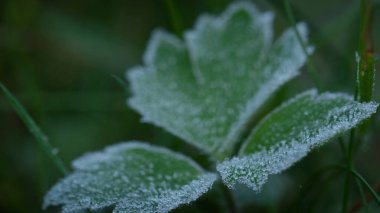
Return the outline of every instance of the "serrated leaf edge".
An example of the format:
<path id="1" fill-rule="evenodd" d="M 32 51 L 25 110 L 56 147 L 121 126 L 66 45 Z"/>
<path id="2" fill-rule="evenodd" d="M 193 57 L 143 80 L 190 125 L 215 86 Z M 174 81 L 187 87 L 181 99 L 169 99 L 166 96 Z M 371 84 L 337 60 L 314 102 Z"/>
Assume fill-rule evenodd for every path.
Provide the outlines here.
<path id="1" fill-rule="evenodd" d="M 256 191 L 260 191 L 262 186 L 266 181 L 269 175 L 276 174 L 283 171 L 302 159 L 304 157 L 313 149 L 324 144 L 332 138 L 348 130 L 353 128 L 364 120 L 367 119 L 375 113 L 379 104 L 375 102 L 371 102 L 365 103 L 355 102 L 356 104 L 366 106 L 367 113 L 366 116 L 361 119 L 356 119 L 347 126 L 342 129 L 344 130 L 337 130 L 328 135 L 325 135 L 321 137 L 319 135 L 308 140 L 313 142 L 310 142 L 306 144 L 297 144 L 302 146 L 297 150 L 292 150 L 291 147 L 295 145 L 293 141 L 290 145 L 285 145 L 289 148 L 277 147 L 277 150 L 272 149 L 255 152 L 251 154 L 242 154 L 245 148 L 250 141 L 251 136 L 254 135 L 261 123 L 265 122 L 272 114 L 282 110 L 284 108 L 305 96 L 310 96 L 316 99 L 335 99 L 338 97 L 353 101 L 353 97 L 345 93 L 334 93 L 326 92 L 319 95 L 316 89 L 311 89 L 295 96 L 270 113 L 263 119 L 261 121 L 246 140 L 239 151 L 238 155 L 217 165 L 217 170 L 220 174 L 224 183 L 230 188 L 233 188 L 236 183 L 240 183 L 245 184 Z M 282 162 L 273 171 L 266 173 L 259 179 L 259 183 L 257 184 L 252 183 L 246 179 L 239 177 L 232 183 L 227 180 L 226 169 L 227 171 L 230 165 L 243 165 L 243 162 L 253 160 L 257 158 L 263 159 L 279 153 L 288 155 L 293 157 L 295 160 L 287 162 Z M 325 129 L 328 127 L 325 127 L 318 131 L 324 132 L 329 130 L 331 133 L 331 129 Z M 286 153 L 290 150 L 290 153 Z"/>
<path id="2" fill-rule="evenodd" d="M 90 152 L 83 155 L 77 159 L 73 161 L 72 165 L 74 169 L 73 175 L 76 172 L 85 172 L 88 170 L 83 166 L 87 164 L 81 165 L 85 162 L 91 161 L 93 164 L 95 160 L 100 162 L 110 160 L 119 152 L 124 152 L 129 150 L 138 149 L 142 149 L 150 152 L 161 153 L 177 159 L 182 160 L 189 164 L 199 172 L 201 173 L 198 178 L 181 187 L 181 189 L 169 191 L 166 193 L 179 193 L 182 189 L 186 190 L 190 188 L 193 189 L 193 186 L 197 186 L 202 189 L 201 194 L 199 190 L 197 193 L 192 193 L 189 199 L 182 203 L 177 200 L 172 202 L 177 202 L 177 205 L 172 208 L 173 209 L 181 205 L 187 204 L 195 200 L 204 193 L 208 191 L 213 185 L 213 184 L 217 179 L 217 175 L 213 173 L 207 171 L 200 166 L 192 159 L 184 155 L 166 148 L 148 144 L 148 143 L 137 141 L 131 141 L 127 142 L 123 142 L 111 145 L 107 147 L 100 151 Z M 62 212 L 71 212 L 84 209 L 82 208 L 75 208 L 69 207 L 63 203 L 48 203 L 48 199 L 49 195 L 53 190 L 55 186 L 52 187 L 46 194 L 44 198 L 43 207 L 41 208 L 45 209 L 49 206 L 55 206 L 59 205 L 62 206 Z M 91 210 L 97 210 L 111 205 L 116 204 L 123 202 L 123 198 L 118 200 L 112 200 L 108 202 L 103 203 L 103 205 L 96 205 L 96 207 L 90 207 Z M 206 182 L 206 185 L 199 185 Z M 162 197 L 158 199 L 163 199 L 166 197 Z M 163 210 L 162 212 L 167 212 Z"/>

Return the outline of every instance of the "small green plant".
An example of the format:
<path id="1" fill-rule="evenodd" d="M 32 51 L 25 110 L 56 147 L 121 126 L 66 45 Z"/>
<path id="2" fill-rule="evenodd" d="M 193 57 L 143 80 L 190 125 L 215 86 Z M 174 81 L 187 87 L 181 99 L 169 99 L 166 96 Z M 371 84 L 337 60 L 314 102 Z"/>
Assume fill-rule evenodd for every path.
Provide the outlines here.
<path id="1" fill-rule="evenodd" d="M 58 183 L 46 194 L 44 208 L 51 206 L 62 206 L 62 212 L 71 212 L 79 210 L 97 210 L 114 205 L 114 212 L 168 212 L 181 205 L 190 203 L 209 191 L 219 179 L 232 190 L 236 184 L 244 184 L 258 193 L 270 175 L 277 174 L 285 170 L 304 157 L 312 150 L 356 127 L 376 112 L 378 105 L 366 96 L 358 102 L 348 94 L 326 92 L 319 94 L 315 88 L 297 95 L 268 114 L 256 125 L 252 127 L 252 121 L 258 117 L 259 110 L 268 99 L 287 82 L 299 75 L 299 71 L 313 51 L 313 47 L 307 44 L 307 24 L 301 23 L 286 31 L 272 43 L 272 26 L 273 14 L 269 12 L 259 12 L 253 4 L 246 2 L 233 3 L 222 15 L 216 17 L 205 15 L 200 17 L 194 29 L 184 33 L 184 41 L 160 30 L 154 32 L 144 56 L 144 65 L 129 70 L 127 75 L 132 89 L 132 96 L 128 101 L 129 105 L 142 115 L 142 120 L 163 128 L 206 153 L 214 163 L 214 169 L 206 170 L 188 157 L 170 150 L 138 142 L 127 142 L 113 145 L 102 151 L 87 154 L 73 162 L 73 172 Z M 361 89 L 372 92 L 373 77 L 363 79 L 371 84 L 370 88 L 360 85 L 359 96 Z M 365 180 L 350 167 L 350 172 L 366 185 Z"/>

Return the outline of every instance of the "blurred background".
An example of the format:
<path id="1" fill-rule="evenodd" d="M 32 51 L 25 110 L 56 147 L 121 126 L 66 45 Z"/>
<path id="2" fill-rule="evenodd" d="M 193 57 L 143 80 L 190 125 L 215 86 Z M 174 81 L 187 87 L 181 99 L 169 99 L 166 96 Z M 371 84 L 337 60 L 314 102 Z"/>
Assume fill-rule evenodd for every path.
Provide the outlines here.
<path id="1" fill-rule="evenodd" d="M 134 140 L 147 141 L 174 149 L 193 157 L 202 164 L 207 160 L 177 138 L 152 125 L 140 123 L 140 116 L 125 104 L 129 94 L 127 82 L 120 83 L 117 78 L 124 80 L 128 68 L 141 64 L 143 52 L 153 29 L 162 28 L 174 34 L 176 23 L 182 23 L 185 29 L 192 28 L 198 15 L 203 13 L 220 14 L 231 1 L 225 0 L 127 0 L 102 1 L 98 0 L 67 1 L 51 0 L 0 0 L 0 81 L 10 89 L 27 109 L 49 138 L 52 145 L 58 149 L 59 154 L 67 165 L 85 152 L 98 150 L 116 142 Z M 324 90 L 354 93 L 356 65 L 354 56 L 358 45 L 360 0 L 290 0 L 296 20 L 306 22 L 310 29 L 310 39 L 316 50 L 311 60 L 316 68 Z M 42 200 L 45 193 L 61 177 L 59 172 L 39 148 L 34 139 L 0 92 L 0 212 L 41 212 Z M 240 186 L 233 194 L 242 212 L 290 212 L 295 204 L 303 212 L 335 212 L 339 210 L 342 196 L 343 176 L 333 175 L 325 183 L 315 182 L 311 191 L 301 199 L 297 197 L 304 183 L 313 172 L 327 164 L 341 161 L 342 157 L 337 142 L 333 141 L 310 155 L 283 174 L 272 178 L 261 194 L 256 194 Z M 358 169 L 372 185 L 380 180 L 380 150 L 379 135 L 373 130 L 367 137 L 357 156 Z M 268 111 L 291 96 L 314 85 L 305 67 L 303 75 L 287 84 L 266 107 Z M 251 0 L 263 11 L 271 10 L 276 13 L 275 31 L 277 35 L 290 26 L 282 0 Z M 225 211 L 216 189 L 191 206 L 182 207 L 178 212 L 190 212 Z M 380 1 L 373 1 L 375 11 L 372 26 L 375 51 L 380 50 Z M 352 189 L 351 204 L 358 200 L 358 192 Z M 378 115 L 374 120 L 372 130 L 379 126 L 380 120 Z M 375 93 L 375 100 L 379 99 L 379 89 Z"/>

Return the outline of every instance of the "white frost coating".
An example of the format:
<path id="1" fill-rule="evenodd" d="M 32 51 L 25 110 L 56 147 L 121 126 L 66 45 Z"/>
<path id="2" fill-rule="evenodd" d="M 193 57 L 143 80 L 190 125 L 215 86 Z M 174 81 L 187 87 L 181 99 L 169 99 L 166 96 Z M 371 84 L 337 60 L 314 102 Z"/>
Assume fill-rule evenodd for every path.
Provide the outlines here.
<path id="1" fill-rule="evenodd" d="M 144 142 L 132 141 L 127 142 L 123 142 L 106 147 L 103 152 L 98 152 L 88 153 L 81 157 L 73 161 L 73 168 L 80 170 L 85 170 L 90 168 L 95 164 L 103 162 L 108 161 L 114 158 L 119 158 L 118 153 L 136 149 L 142 149 L 151 152 L 159 153 L 167 155 L 177 159 L 185 161 L 200 172 L 205 172 L 205 170 L 196 163 L 190 158 L 186 156 L 173 151 L 166 148 L 156 146 L 148 144 Z"/>
<path id="2" fill-rule="evenodd" d="M 199 17 L 197 21 L 193 30 L 189 30 L 184 33 L 185 38 L 191 58 L 192 64 L 192 69 L 197 81 L 200 85 L 207 83 L 203 76 L 201 71 L 196 60 L 197 54 L 194 47 L 197 46 L 196 41 L 198 37 L 202 37 L 203 31 L 207 30 L 210 26 L 214 27 L 218 31 L 223 30 L 228 20 L 236 13 L 241 10 L 247 11 L 250 16 L 252 20 L 256 25 L 261 27 L 260 31 L 261 30 L 263 34 L 263 38 L 265 39 L 264 43 L 268 45 L 272 40 L 273 34 L 271 26 L 275 15 L 271 12 L 260 13 L 255 6 L 251 3 L 247 1 L 241 1 L 232 3 L 223 14 L 218 17 L 213 16 L 208 14 L 204 14 Z M 241 49 L 236 49 L 236 51 L 241 51 Z M 254 28 L 255 26 L 249 26 Z"/>
<path id="3" fill-rule="evenodd" d="M 279 173 L 288 168 L 308 154 L 313 149 L 324 144 L 330 139 L 356 126 L 376 112 L 378 104 L 374 102 L 366 103 L 361 103 L 353 101 L 351 97 L 346 94 L 340 93 L 324 93 L 318 96 L 315 90 L 311 90 L 301 94 L 290 100 L 275 110 L 260 122 L 240 150 L 240 157 L 235 157 L 216 166 L 224 182 L 231 188 L 237 183 L 241 183 L 245 184 L 254 190 L 259 191 L 270 175 Z"/>
<path id="4" fill-rule="evenodd" d="M 207 28 L 207 24 L 211 24 L 216 27 L 222 29 L 230 18 L 232 16 L 237 12 L 241 10 L 244 10 L 248 12 L 248 14 L 252 16 L 251 18 L 253 19 L 258 18 L 263 15 L 263 14 L 259 12 L 255 6 L 251 3 L 246 1 L 242 1 L 238 2 L 235 2 L 230 5 L 223 14 L 218 17 L 212 16 L 208 14 L 201 15 L 198 19 L 195 25 L 195 30 L 190 30 L 186 32 L 186 36 L 197 36 L 198 31 L 202 31 L 203 29 Z M 272 13 L 266 13 L 271 15 L 268 16 L 272 16 L 270 19 L 273 19 L 273 15 Z M 269 17 L 265 17 L 266 20 Z"/>
<path id="5" fill-rule="evenodd" d="M 245 1 L 241 1 L 239 2 L 235 2 L 229 6 L 223 14 L 218 17 L 213 16 L 208 14 L 204 14 L 199 17 L 197 21 L 193 30 L 189 30 L 185 32 L 185 37 L 187 42 L 190 42 L 200 35 L 198 34 L 203 31 L 209 27 L 208 25 L 212 25 L 212 26 L 221 30 L 225 27 L 226 23 L 234 14 L 240 10 L 244 10 L 248 12 L 252 19 L 255 23 L 264 26 L 262 30 L 264 30 L 264 37 L 267 42 L 271 42 L 273 34 L 271 27 L 264 27 L 272 25 L 274 14 L 271 12 L 266 12 L 260 13 L 257 9 L 252 3 Z"/>
<path id="6" fill-rule="evenodd" d="M 161 195 L 144 198 L 147 201 L 138 203 L 133 206 L 128 198 L 124 201 L 117 205 L 114 212 L 149 212 L 153 212 L 164 213 L 176 208 L 181 205 L 188 204 L 195 200 L 208 191 L 216 180 L 217 176 L 215 174 L 207 173 L 208 174 L 201 175 L 198 179 L 193 181 L 177 190 L 169 190 L 161 192 Z"/>
<path id="7" fill-rule="evenodd" d="M 166 33 L 154 32 L 144 57 L 144 65 L 129 71 L 127 76 L 131 86 L 132 96 L 128 101 L 128 105 L 142 115 L 142 120 L 164 128 L 185 141 L 221 159 L 230 154 L 231 148 L 238 140 L 248 123 L 263 104 L 277 89 L 297 75 L 306 58 L 293 30 L 289 28 L 272 44 L 272 29 L 273 13 L 267 12 L 259 12 L 250 2 L 235 2 L 223 14 L 217 17 L 204 15 L 199 18 L 194 29 L 185 33 L 185 43 Z M 307 43 L 307 27 L 302 23 L 297 26 L 303 40 Z M 312 51 L 311 47 L 307 46 L 308 50 Z"/>
<path id="8" fill-rule="evenodd" d="M 150 65 L 153 66 L 154 60 L 156 56 L 158 46 L 161 41 L 165 41 L 168 42 L 173 45 L 179 49 L 183 49 L 185 47 L 183 43 L 183 42 L 173 35 L 170 34 L 161 29 L 157 29 L 153 31 L 152 36 L 147 46 L 147 50 L 145 52 L 143 60 L 146 65 Z"/>
<path id="9" fill-rule="evenodd" d="M 239 139 L 239 137 L 246 127 L 250 119 L 254 114 L 269 98 L 278 88 L 280 86 L 284 84 L 298 75 L 300 74 L 297 68 L 293 68 L 294 64 L 294 61 L 289 61 L 290 65 L 290 69 L 288 64 L 283 64 L 281 68 L 280 66 L 278 71 L 273 74 L 272 78 L 263 84 L 261 86 L 257 92 L 247 103 L 244 110 L 240 113 L 239 118 L 236 123 L 233 124 L 229 133 L 227 137 L 226 143 L 224 143 L 220 146 L 220 150 L 225 150 L 229 148 Z M 299 23 L 296 27 L 302 38 L 306 38 L 308 33 L 307 26 L 303 23 Z M 276 43 L 280 43 L 288 37 L 290 37 L 294 33 L 292 29 L 288 29 L 284 34 Z M 299 59 L 299 64 L 306 60 L 306 56 L 302 51 L 298 51 L 298 55 L 294 57 Z M 294 43 L 285 43 L 286 47 L 285 48 L 291 49 Z M 311 54 L 313 51 L 313 47 L 309 46 L 308 49 L 308 54 Z"/>
<path id="10" fill-rule="evenodd" d="M 262 186 L 266 183 L 269 175 L 273 174 L 277 174 L 293 165 L 293 163 L 304 157 L 308 152 L 308 146 L 304 144 L 296 144 L 294 141 L 293 144 L 276 147 L 269 150 L 270 151 L 264 150 L 251 155 L 252 156 L 236 157 L 217 165 L 217 170 L 219 171 L 224 182 L 229 188 L 233 188 L 236 183 L 241 183 L 246 185 L 255 191 L 260 191 Z"/>
<path id="11" fill-rule="evenodd" d="M 187 157 L 164 148 L 157 147 L 138 142 L 116 144 L 109 147 L 103 151 L 87 154 L 77 160 L 73 164 L 75 170 L 72 174 L 63 179 L 50 190 L 45 197 L 44 202 L 44 207 L 62 205 L 62 212 L 72 212 L 85 209 L 97 210 L 112 205 L 116 206 L 115 212 L 160 212 L 167 212 L 183 204 L 187 204 L 195 200 L 210 189 L 217 177 L 215 174 L 207 173 L 198 165 L 193 161 Z"/>

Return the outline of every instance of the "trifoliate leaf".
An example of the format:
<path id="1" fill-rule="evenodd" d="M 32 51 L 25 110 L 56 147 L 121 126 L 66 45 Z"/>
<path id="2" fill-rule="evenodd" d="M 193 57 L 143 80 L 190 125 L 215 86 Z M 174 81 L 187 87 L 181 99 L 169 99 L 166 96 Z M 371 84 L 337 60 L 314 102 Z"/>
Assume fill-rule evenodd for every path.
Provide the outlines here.
<path id="1" fill-rule="evenodd" d="M 199 19 L 194 30 L 185 33 L 185 43 L 173 36 L 161 31 L 155 31 L 151 39 L 144 57 L 144 66 L 135 68 L 129 71 L 128 75 L 132 89 L 133 96 L 129 101 L 130 106 L 142 114 L 143 120 L 162 127 L 192 144 L 220 158 L 224 157 L 241 135 L 247 124 L 270 95 L 282 85 L 297 75 L 299 68 L 305 63 L 305 56 L 293 30 L 288 29 L 272 45 L 272 13 L 261 13 L 251 4 L 247 2 L 240 2 L 231 5 L 220 17 L 203 16 Z M 305 42 L 307 31 L 305 24 L 298 24 L 298 29 Z"/>
<path id="2" fill-rule="evenodd" d="M 324 93 L 318 96 L 316 90 L 311 90 L 296 97 L 283 105 L 264 118 L 253 131 L 240 150 L 239 156 L 223 162 L 217 166 L 223 180 L 229 187 L 233 187 L 235 183 L 239 182 L 247 185 L 254 190 L 260 190 L 261 186 L 267 181 L 268 175 L 279 173 L 286 169 L 305 156 L 314 148 L 319 146 L 335 136 L 354 127 L 364 120 L 368 118 L 376 111 L 378 104 L 373 102 L 365 103 L 361 103 L 354 101 L 347 95 L 339 93 Z"/>
<path id="3" fill-rule="evenodd" d="M 44 201 L 44 207 L 55 205 L 63 205 L 63 212 L 70 212 L 83 209 L 90 209 L 94 210 L 113 205 L 115 206 L 114 212 L 167 212 L 177 207 L 182 204 L 186 204 L 195 200 L 211 188 L 212 184 L 216 179 L 216 175 L 211 173 L 207 173 L 194 162 L 183 155 L 164 149 L 136 142 L 132 142 L 114 145 L 106 149 L 102 152 L 88 154 L 74 161 L 73 166 L 75 170 L 72 174 L 65 178 L 53 187 L 47 194 Z"/>

